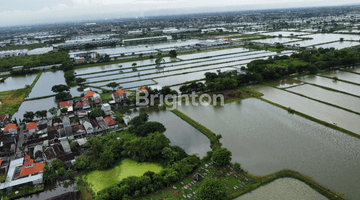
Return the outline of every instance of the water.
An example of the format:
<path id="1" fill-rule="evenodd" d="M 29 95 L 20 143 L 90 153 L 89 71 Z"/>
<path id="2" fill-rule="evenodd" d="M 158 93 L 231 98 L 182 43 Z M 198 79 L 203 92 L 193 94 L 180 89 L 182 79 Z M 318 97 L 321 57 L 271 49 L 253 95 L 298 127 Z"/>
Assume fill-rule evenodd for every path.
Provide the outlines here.
<path id="1" fill-rule="evenodd" d="M 129 62 L 120 63 L 107 65 L 95 67 L 92 67 L 77 69 L 73 71 L 77 74 L 76 75 L 88 74 L 89 73 L 100 72 L 108 70 L 113 70 L 117 69 L 121 70 L 124 68 L 131 68 L 133 63 L 136 63 L 137 65 L 138 66 L 155 64 L 155 59 L 147 59 L 149 60 L 144 60 Z M 165 62 L 169 62 L 172 60 L 168 57 L 164 57 Z M 122 65 L 122 67 L 121 68 L 118 66 Z"/>
<path id="2" fill-rule="evenodd" d="M 359 115 L 334 107 L 297 95 L 278 89 L 266 86 L 259 86 L 254 89 L 264 94 L 263 98 L 265 99 L 281 105 L 285 107 L 289 107 L 295 110 L 318 119 L 327 122 L 331 124 L 335 123 L 338 126 L 358 134 L 360 134 L 360 115 Z"/>
<path id="3" fill-rule="evenodd" d="M 295 87 L 287 89 L 287 90 L 295 92 L 312 98 L 315 99 L 333 104 L 351 110 L 355 111 L 360 113 L 360 98 L 359 98 L 344 94 L 328 90 L 318 87 L 306 84 L 304 85 Z"/>
<path id="4" fill-rule="evenodd" d="M 359 40 L 360 38 L 360 36 L 358 35 L 340 34 L 314 34 L 310 35 L 298 36 L 301 38 L 314 38 L 311 40 L 307 40 L 294 42 L 292 43 L 288 43 L 289 45 L 296 44 L 301 44 L 299 45 L 303 47 L 310 46 L 325 43 L 337 41 L 340 41 L 340 38 L 344 38 L 344 40 Z"/>
<path id="5" fill-rule="evenodd" d="M 350 69 L 352 71 L 358 73 L 360 73 L 360 68 L 359 67 Z"/>
<path id="6" fill-rule="evenodd" d="M 360 76 L 353 73 L 351 73 L 343 71 L 335 70 L 331 70 L 333 71 L 327 71 L 319 73 L 330 78 L 336 77 L 335 76 L 342 80 L 344 80 L 360 84 Z"/>
<path id="7" fill-rule="evenodd" d="M 193 127 L 171 112 L 166 110 L 165 107 L 152 106 L 154 107 L 141 108 L 136 110 L 128 111 L 126 114 L 130 115 L 132 118 L 137 116 L 142 113 L 146 112 L 149 116 L 149 121 L 156 121 L 161 123 L 165 126 L 167 130 L 164 134 L 170 139 L 172 145 L 176 145 L 181 147 L 189 154 L 198 154 L 201 158 L 206 155 L 206 151 L 211 151 L 209 139 L 199 131 Z"/>
<path id="8" fill-rule="evenodd" d="M 359 174 L 360 158 L 360 140 L 306 119 L 295 115 L 289 114 L 287 111 L 257 99 L 248 99 L 228 104 L 222 107 L 205 106 L 182 106 L 177 109 L 217 134 L 222 134 L 221 144 L 232 152 L 232 162 L 240 162 L 243 168 L 253 174 L 260 175 L 264 175 L 284 169 L 289 169 L 297 171 L 312 178 L 320 184 L 345 195 L 348 199 L 358 199 L 360 192 L 358 188 L 360 184 Z"/>
<path id="9" fill-rule="evenodd" d="M 210 51 L 198 53 L 184 55 L 180 55 L 176 57 L 178 58 L 184 60 L 200 58 L 205 57 L 213 56 L 217 56 L 225 54 L 248 51 L 248 49 L 240 48 L 234 48 L 230 49 L 226 49 L 222 50 Z"/>
<path id="10" fill-rule="evenodd" d="M 200 41 L 195 39 L 193 40 L 189 40 L 183 41 L 179 40 L 175 42 L 160 43 L 156 44 L 144 45 L 130 46 L 111 48 L 97 48 L 90 50 L 86 50 L 89 51 L 94 51 L 100 54 L 104 54 L 105 53 L 109 55 L 111 55 L 118 54 L 119 56 L 123 53 L 126 55 L 131 55 L 132 53 L 136 53 L 138 54 L 156 50 L 157 49 L 173 49 L 177 47 L 192 46 L 198 43 Z M 71 51 L 73 52 L 69 53 L 70 57 L 71 57 L 76 53 L 83 52 L 85 51 Z"/>
<path id="11" fill-rule="evenodd" d="M 341 49 L 350 47 L 360 45 L 360 43 L 359 42 L 345 41 L 340 42 L 341 41 L 337 42 L 331 43 L 315 46 L 317 48 L 330 48 Z"/>
<path id="12" fill-rule="evenodd" d="M 236 198 L 236 200 L 249 200 L 260 199 L 275 200 L 282 199 L 301 200 L 305 199 L 310 200 L 327 200 L 327 198 L 306 184 L 296 179 L 290 178 L 281 178 L 276 180 L 261 187 L 251 192 Z"/>
<path id="13" fill-rule="evenodd" d="M 326 87 L 341 91 L 356 95 L 360 96 L 360 86 L 355 85 L 339 81 L 335 81 L 330 78 L 326 78 L 318 76 L 312 75 L 306 75 L 308 76 L 304 76 L 296 78 L 298 80 L 299 80 L 310 83 Z"/>
<path id="14" fill-rule="evenodd" d="M 12 77 L 8 77 L 2 84 L 0 81 L 0 92 L 5 91 L 14 90 L 22 88 L 25 88 L 26 85 L 31 85 L 35 79 L 37 75 L 38 74 L 33 74 L 29 75 Z"/>
<path id="15" fill-rule="evenodd" d="M 283 38 L 276 37 L 274 38 L 270 38 L 255 40 L 251 40 L 251 42 L 262 43 L 267 43 L 272 44 L 276 42 L 279 43 L 283 43 L 290 42 L 299 41 L 299 39 L 289 38 Z"/>
<path id="16" fill-rule="evenodd" d="M 46 188 L 44 191 L 37 194 L 34 194 L 27 197 L 20 198 L 19 200 L 32 200 L 47 199 L 64 194 L 70 192 L 77 191 L 73 188 L 76 185 L 74 181 L 64 181 L 62 182 L 57 182 L 59 183 L 52 185 L 54 186 L 45 186 Z"/>
<path id="17" fill-rule="evenodd" d="M 277 32 L 262 33 L 261 35 L 264 35 L 277 36 L 280 34 L 283 36 L 287 37 L 291 36 L 292 33 L 295 36 L 305 35 L 308 33 L 296 32 L 283 31 L 279 31 Z"/>
<path id="18" fill-rule="evenodd" d="M 12 118 L 21 119 L 23 119 L 23 115 L 24 115 L 26 111 L 31 111 L 35 113 L 37 111 L 44 110 L 48 110 L 53 107 L 58 107 L 57 103 L 55 101 L 55 97 L 50 97 L 48 98 L 43 99 L 28 101 L 24 101 L 21 105 L 18 110 L 13 116 Z M 51 115 L 48 111 L 47 116 L 47 117 L 51 117 Z M 60 112 L 59 110 L 58 115 Z"/>
<path id="19" fill-rule="evenodd" d="M 57 70 L 59 71 L 51 72 L 43 72 L 41 76 L 33 88 L 31 92 L 27 98 L 34 98 L 43 96 L 47 96 L 57 94 L 53 92 L 52 93 L 51 89 L 54 85 L 58 85 L 61 84 L 66 85 L 66 84 L 63 71 Z M 70 92 L 73 97 L 82 95 L 81 94 L 81 92 L 77 91 L 77 87 L 71 87 Z"/>
<path id="20" fill-rule="evenodd" d="M 276 87 L 281 88 L 285 88 L 295 86 L 302 84 L 302 82 L 291 78 L 286 78 L 284 79 L 283 79 L 267 82 L 269 84 Z"/>

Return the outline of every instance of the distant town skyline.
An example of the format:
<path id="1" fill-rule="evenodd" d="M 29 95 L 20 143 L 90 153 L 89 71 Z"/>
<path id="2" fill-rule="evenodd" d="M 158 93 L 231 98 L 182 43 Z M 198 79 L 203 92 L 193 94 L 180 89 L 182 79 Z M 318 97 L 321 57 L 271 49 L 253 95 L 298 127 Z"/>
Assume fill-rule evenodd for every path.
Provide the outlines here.
<path id="1" fill-rule="evenodd" d="M 224 1 L 212 0 L 120 0 L 55 0 L 49 1 L 37 0 L 27 1 L 29 0 L 6 1 L 2 0 L 0 3 L 0 27 L 8 26 L 29 25 L 47 23 L 56 23 L 60 22 L 92 20 L 100 20 L 116 18 L 155 16 L 162 15 L 182 14 L 233 11 L 284 8 L 330 6 L 359 4 L 358 0 L 346 0 L 340 1 L 330 0 L 326 1 L 322 0 L 295 0 L 291 1 L 287 0 L 272 0 L 268 1 L 252 0 L 228 0 Z"/>

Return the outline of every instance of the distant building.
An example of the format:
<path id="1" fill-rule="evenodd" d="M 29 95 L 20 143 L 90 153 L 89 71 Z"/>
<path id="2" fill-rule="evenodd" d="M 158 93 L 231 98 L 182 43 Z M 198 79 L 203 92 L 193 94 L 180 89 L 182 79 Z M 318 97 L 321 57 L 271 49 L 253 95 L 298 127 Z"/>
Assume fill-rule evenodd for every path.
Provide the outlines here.
<path id="1" fill-rule="evenodd" d="M 0 51 L 0 58 L 12 57 L 23 56 L 27 55 L 28 51 L 29 50 L 26 49 L 22 50 L 14 50 L 4 51 Z"/>

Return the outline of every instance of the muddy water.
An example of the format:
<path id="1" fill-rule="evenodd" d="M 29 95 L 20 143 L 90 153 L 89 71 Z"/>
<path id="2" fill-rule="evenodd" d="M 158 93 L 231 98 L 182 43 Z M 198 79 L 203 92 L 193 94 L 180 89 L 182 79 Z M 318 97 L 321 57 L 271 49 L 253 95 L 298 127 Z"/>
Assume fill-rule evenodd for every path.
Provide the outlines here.
<path id="1" fill-rule="evenodd" d="M 319 183 L 342 194 L 351 199 L 358 199 L 360 192 L 358 188 L 360 184 L 359 174 L 360 158 L 360 140 L 306 119 L 295 115 L 289 114 L 287 111 L 257 99 L 247 99 L 240 102 L 231 103 L 222 107 L 202 106 L 182 106 L 177 109 L 217 134 L 222 134 L 221 144 L 232 152 L 232 162 L 239 162 L 245 170 L 257 175 L 265 175 L 283 169 L 289 169 L 294 170 L 311 177 Z"/>

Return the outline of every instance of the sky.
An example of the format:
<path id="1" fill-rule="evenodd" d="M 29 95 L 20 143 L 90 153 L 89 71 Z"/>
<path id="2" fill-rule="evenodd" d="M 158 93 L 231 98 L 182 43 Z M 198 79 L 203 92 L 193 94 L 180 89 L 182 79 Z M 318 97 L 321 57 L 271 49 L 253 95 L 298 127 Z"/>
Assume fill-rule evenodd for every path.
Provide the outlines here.
<path id="1" fill-rule="evenodd" d="M 243 10 L 278 8 L 301 7 L 324 6 L 355 4 L 359 4 L 359 0 L 344 0 L 340 1 L 336 0 L 0 0 L 0 27 L 22 25 L 29 25 L 45 23 L 56 23 L 58 22 L 91 20 L 117 18 L 134 17 L 155 16 L 159 15 L 180 14 L 211 12 L 217 12 Z"/>

